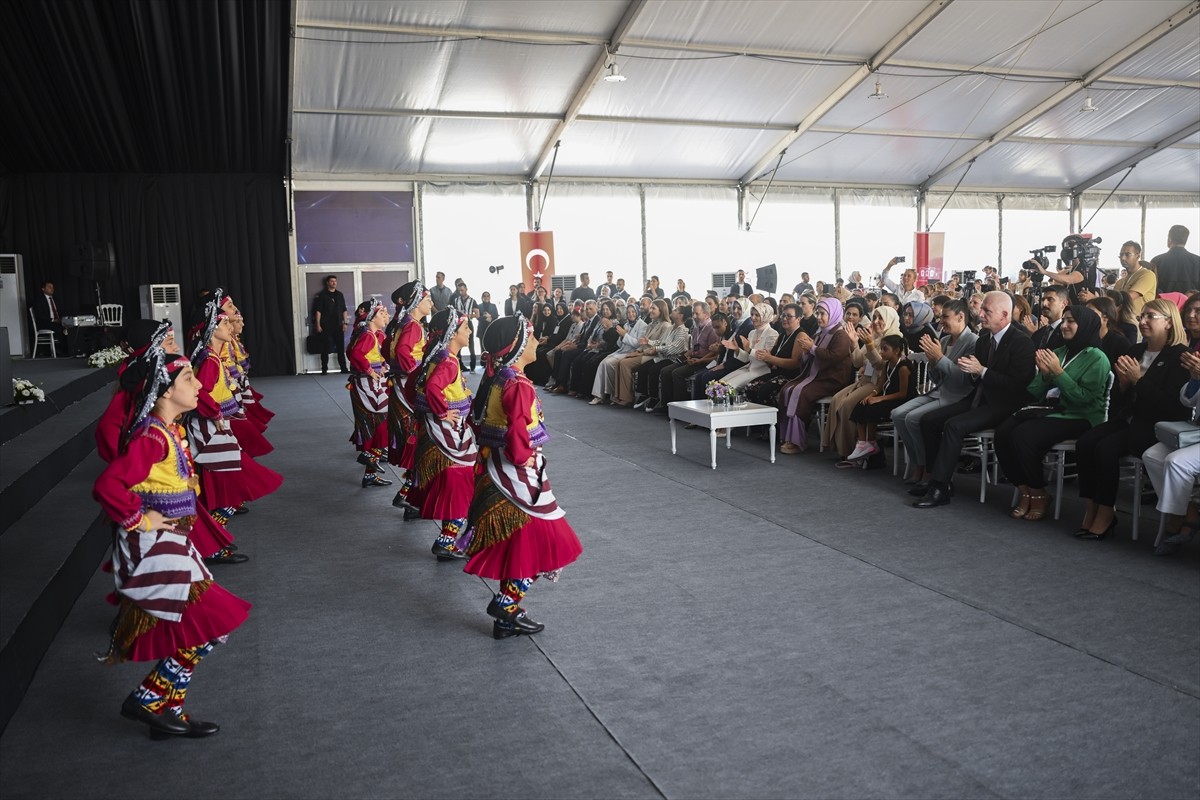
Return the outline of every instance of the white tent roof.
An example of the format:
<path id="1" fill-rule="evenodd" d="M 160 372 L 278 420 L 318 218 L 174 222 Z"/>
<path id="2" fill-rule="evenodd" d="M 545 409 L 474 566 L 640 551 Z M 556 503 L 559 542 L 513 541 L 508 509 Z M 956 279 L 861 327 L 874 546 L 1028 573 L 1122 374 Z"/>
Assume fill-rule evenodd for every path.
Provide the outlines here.
<path id="1" fill-rule="evenodd" d="M 424 0 L 397 2 L 298 0 L 293 129 L 295 174 L 302 177 L 359 175 L 431 178 L 454 176 L 545 179 L 558 141 L 555 177 L 732 182 L 775 180 L 823 185 L 996 188 L 1057 192 L 1121 186 L 1122 190 L 1197 193 L 1200 181 L 1200 2 L 1175 0 L 1078 0 L 1015 2 L 1004 0 L 654 0 Z M 612 62 L 627 81 L 601 80 Z M 886 98 L 871 99 L 877 79 Z M 1087 96 L 1098 110 L 1080 112 Z"/>

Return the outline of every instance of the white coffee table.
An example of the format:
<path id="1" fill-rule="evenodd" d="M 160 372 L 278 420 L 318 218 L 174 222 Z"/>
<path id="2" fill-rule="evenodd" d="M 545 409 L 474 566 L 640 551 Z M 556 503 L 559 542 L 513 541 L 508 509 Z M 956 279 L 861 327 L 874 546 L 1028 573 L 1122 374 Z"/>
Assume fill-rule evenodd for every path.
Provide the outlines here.
<path id="1" fill-rule="evenodd" d="M 710 433 L 711 467 L 716 470 L 717 429 L 724 428 L 727 449 L 731 448 L 731 432 L 733 428 L 768 424 L 770 432 L 770 461 L 775 463 L 776 426 L 778 411 L 776 407 L 750 403 L 716 409 L 709 400 L 697 400 L 672 402 L 667 405 L 670 425 L 672 454 L 676 454 L 676 421 L 693 424 L 707 428 Z"/>

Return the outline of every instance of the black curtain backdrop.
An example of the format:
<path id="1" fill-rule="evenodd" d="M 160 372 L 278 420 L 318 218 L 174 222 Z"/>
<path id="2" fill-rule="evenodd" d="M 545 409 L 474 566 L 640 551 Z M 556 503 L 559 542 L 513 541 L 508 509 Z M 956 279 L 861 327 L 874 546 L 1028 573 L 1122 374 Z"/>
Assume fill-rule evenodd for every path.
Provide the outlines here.
<path id="1" fill-rule="evenodd" d="M 44 280 L 54 281 L 59 309 L 65 314 L 94 313 L 96 284 L 71 277 L 69 267 L 75 243 L 86 241 L 113 242 L 116 258 L 116 277 L 100 286 L 105 302 L 121 302 L 129 320 L 140 317 L 138 286 L 151 283 L 180 283 L 185 326 L 199 291 L 219 286 L 226 288 L 246 316 L 246 338 L 256 375 L 295 374 L 285 189 L 280 177 L 268 175 L 34 175 L 13 177 L 7 197 L 0 197 L 0 209 L 7 205 L 3 251 L 24 255 L 27 296 Z"/>
<path id="2" fill-rule="evenodd" d="M 295 373 L 286 192 L 288 54 L 291 2 L 281 0 L 6 0 L 0 3 L 0 68 L 5 76 L 0 151 L 0 251 L 24 255 L 26 292 L 31 294 L 42 279 L 54 280 L 63 313 L 94 313 L 95 288 L 69 276 L 72 252 L 82 242 L 113 242 L 118 275 L 102 289 L 106 302 L 122 302 L 128 320 L 139 317 L 137 286 L 146 283 L 179 283 L 183 294 L 185 321 L 198 291 L 219 285 L 228 289 L 247 317 L 247 340 L 257 375 Z"/>

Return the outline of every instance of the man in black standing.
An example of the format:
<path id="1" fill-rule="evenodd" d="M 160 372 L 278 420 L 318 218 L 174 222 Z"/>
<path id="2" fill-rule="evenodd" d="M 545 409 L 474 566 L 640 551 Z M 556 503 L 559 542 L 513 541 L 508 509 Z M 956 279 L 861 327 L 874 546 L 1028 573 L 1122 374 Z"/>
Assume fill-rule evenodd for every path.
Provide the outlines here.
<path id="1" fill-rule="evenodd" d="M 324 345 L 320 354 L 321 374 L 328 373 L 328 361 L 330 351 L 335 352 L 341 373 L 348 373 L 344 349 L 344 336 L 347 326 L 347 309 L 344 296 L 337 288 L 337 276 L 330 275 L 325 278 L 325 288 L 315 296 L 312 313 L 315 334 L 324 339 Z"/>
<path id="2" fill-rule="evenodd" d="M 1023 326 L 1011 324 L 1012 298 L 1004 292 L 995 291 L 985 295 L 980 312 L 982 330 L 973 355 L 959 358 L 956 367 L 971 376 L 975 390 L 965 398 L 928 414 L 921 419 L 920 426 L 927 450 L 927 456 L 933 465 L 931 482 L 917 484 L 909 493 L 922 498 L 912 505 L 917 508 L 930 508 L 949 504 L 952 491 L 951 481 L 960 456 L 963 439 L 970 433 L 994 427 L 1022 407 L 1029 398 L 1026 388 L 1035 373 L 1035 348 Z"/>
<path id="3" fill-rule="evenodd" d="M 481 296 L 478 306 L 479 322 L 477 336 L 480 342 L 480 349 L 482 353 L 482 343 L 487 327 L 500 316 L 496 305 L 491 302 L 491 297 L 490 292 L 484 291 Z"/>
<path id="4" fill-rule="evenodd" d="M 472 334 L 467 341 L 470 355 L 470 366 L 468 370 L 461 352 L 459 357 L 460 367 L 465 371 L 475 372 L 477 364 L 474 333 L 475 321 L 478 317 L 478 308 L 475 300 L 469 296 L 467 284 L 460 279 L 457 283 L 457 291 L 453 296 L 450 302 L 451 307 L 458 313 L 467 317 Z"/>
<path id="5" fill-rule="evenodd" d="M 1152 263 L 1157 274 L 1157 292 L 1161 294 L 1171 292 L 1187 293 L 1200 287 L 1200 255 L 1188 252 L 1185 247 L 1190 234 L 1190 230 L 1181 224 L 1170 227 L 1168 234 L 1168 251 L 1153 258 Z"/>
<path id="6" fill-rule="evenodd" d="M 618 289 L 616 283 L 614 283 L 612 271 L 606 271 L 606 281 L 597 288 L 597 291 L 607 286 L 609 290 L 609 297 L 616 299 Z"/>
<path id="7" fill-rule="evenodd" d="M 572 302 L 581 300 L 587 301 L 596 299 L 596 293 L 590 286 L 590 278 L 588 273 L 585 272 L 580 274 L 580 286 L 572 290 L 571 297 Z"/>

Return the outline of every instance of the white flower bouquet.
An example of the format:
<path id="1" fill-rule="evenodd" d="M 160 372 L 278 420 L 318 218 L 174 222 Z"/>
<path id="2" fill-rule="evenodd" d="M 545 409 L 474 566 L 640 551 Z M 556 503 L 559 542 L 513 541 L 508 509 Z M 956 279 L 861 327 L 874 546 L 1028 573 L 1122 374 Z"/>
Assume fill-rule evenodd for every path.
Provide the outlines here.
<path id="1" fill-rule="evenodd" d="M 116 365 L 125 359 L 126 353 L 120 346 L 113 346 L 98 351 L 89 356 L 87 360 L 88 365 L 97 368 L 103 368 Z"/>
<path id="2" fill-rule="evenodd" d="M 13 399 L 16 404 L 22 405 L 45 401 L 45 395 L 44 391 L 30 381 L 23 379 L 13 379 Z"/>

